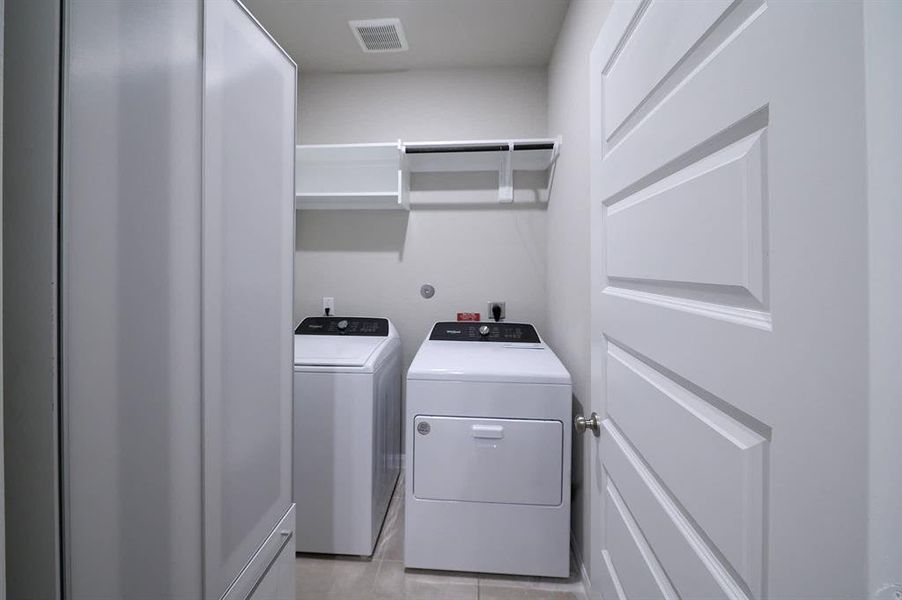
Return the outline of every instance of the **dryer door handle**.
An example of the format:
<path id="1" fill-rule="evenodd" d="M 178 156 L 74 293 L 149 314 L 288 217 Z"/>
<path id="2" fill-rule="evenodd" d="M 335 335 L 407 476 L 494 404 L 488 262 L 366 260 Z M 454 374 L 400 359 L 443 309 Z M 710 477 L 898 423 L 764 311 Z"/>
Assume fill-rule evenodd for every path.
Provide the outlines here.
<path id="1" fill-rule="evenodd" d="M 471 433 L 474 438 L 503 439 L 504 435 L 504 430 L 503 426 L 497 425 L 471 425 Z"/>

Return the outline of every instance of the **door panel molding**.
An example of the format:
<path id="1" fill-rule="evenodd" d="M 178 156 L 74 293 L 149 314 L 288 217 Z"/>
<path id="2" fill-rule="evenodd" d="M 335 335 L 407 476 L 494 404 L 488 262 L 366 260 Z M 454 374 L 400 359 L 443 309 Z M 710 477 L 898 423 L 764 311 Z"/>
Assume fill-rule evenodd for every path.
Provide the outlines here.
<path id="1" fill-rule="evenodd" d="M 739 3 L 728 0 L 711 0 L 706 2 L 680 3 L 656 1 L 643 3 L 634 26 L 625 35 L 618 46 L 619 50 L 612 58 L 603 72 L 606 79 L 605 108 L 606 136 L 609 142 L 650 98 L 653 92 L 664 85 L 673 71 L 705 37 L 712 27 L 731 6 Z"/>
<path id="2" fill-rule="evenodd" d="M 654 182 L 643 179 L 653 173 L 658 173 L 658 179 L 675 171 L 667 167 L 696 161 L 712 151 L 706 145 L 715 146 L 719 140 L 725 146 L 768 125 L 770 100 L 768 74 L 771 58 L 757 49 L 768 40 L 768 5 L 761 5 L 703 61 L 693 70 L 684 74 L 678 85 L 665 97 L 625 136 L 614 144 L 603 142 L 603 177 L 599 181 L 601 197 L 609 204 L 616 195 L 626 195 Z M 743 64 L 742 71 L 735 68 L 737 61 Z"/>
<path id="3" fill-rule="evenodd" d="M 629 576 L 630 580 L 626 583 L 627 597 L 649 599 L 680 600 L 677 594 L 645 537 L 625 503 L 609 475 L 607 479 L 606 491 L 608 503 L 606 509 L 605 522 L 608 532 L 609 546 L 621 549 L 617 554 L 619 560 L 609 556 L 613 567 L 617 568 L 619 584 L 623 587 L 623 580 Z"/>
<path id="4" fill-rule="evenodd" d="M 661 64 L 671 67 L 661 75 L 662 69 L 657 71 L 658 77 L 645 78 L 647 93 L 633 105 L 630 111 L 616 126 L 606 127 L 604 135 L 604 154 L 611 152 L 623 141 L 652 113 L 674 93 L 738 34 L 752 23 L 768 7 L 764 0 L 736 0 L 731 3 L 720 0 L 716 2 L 688 2 L 680 3 L 656 1 L 652 7 L 650 1 L 642 2 L 634 17 L 629 29 L 619 43 L 602 72 L 605 84 L 604 100 L 606 110 L 609 103 L 608 93 L 610 80 L 609 73 L 618 59 L 621 52 L 633 38 L 633 33 L 639 29 L 646 15 L 650 13 L 656 17 L 657 47 L 663 47 L 665 55 Z M 710 26 L 690 44 L 693 35 L 702 30 L 703 24 L 688 23 L 681 19 L 680 12 L 687 7 L 696 7 L 696 16 L 702 17 Z M 684 26 L 686 31 L 667 33 L 670 28 Z"/>
<path id="5" fill-rule="evenodd" d="M 611 419 L 604 419 L 601 448 L 605 454 L 607 471 L 618 484 L 623 498 L 652 547 L 679 595 L 684 598 L 728 598 L 734 600 L 748 600 L 759 597 L 738 574 L 666 489 L 629 443 L 621 431 Z"/>
<path id="6" fill-rule="evenodd" d="M 633 355 L 609 342 L 607 374 L 607 412 L 636 451 L 705 534 L 747 583 L 762 580 L 766 505 L 767 439 Z M 760 584 L 750 584 L 753 589 L 760 588 Z"/>
<path id="7" fill-rule="evenodd" d="M 708 292 L 720 292 L 723 302 L 744 308 L 761 309 L 765 307 L 764 199 L 763 132 L 759 130 L 623 199 L 606 203 L 607 276 L 626 288 L 630 281 L 671 284 L 690 297 L 700 288 Z"/>

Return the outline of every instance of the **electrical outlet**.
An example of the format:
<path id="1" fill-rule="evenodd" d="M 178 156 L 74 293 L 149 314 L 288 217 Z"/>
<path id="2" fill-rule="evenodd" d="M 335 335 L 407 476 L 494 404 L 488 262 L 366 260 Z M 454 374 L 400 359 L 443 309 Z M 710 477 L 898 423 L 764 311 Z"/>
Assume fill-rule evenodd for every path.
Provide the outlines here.
<path id="1" fill-rule="evenodd" d="M 334 297 L 323 297 L 322 300 L 323 313 L 326 314 L 328 309 L 328 315 L 335 315 L 334 301 Z"/>
<path id="2" fill-rule="evenodd" d="M 505 320 L 506 316 L 506 303 L 503 301 L 489 301 L 487 304 L 487 309 L 488 307 L 486 318 L 487 321 L 494 321 L 494 314 L 493 309 L 496 305 L 501 309 L 499 321 Z"/>

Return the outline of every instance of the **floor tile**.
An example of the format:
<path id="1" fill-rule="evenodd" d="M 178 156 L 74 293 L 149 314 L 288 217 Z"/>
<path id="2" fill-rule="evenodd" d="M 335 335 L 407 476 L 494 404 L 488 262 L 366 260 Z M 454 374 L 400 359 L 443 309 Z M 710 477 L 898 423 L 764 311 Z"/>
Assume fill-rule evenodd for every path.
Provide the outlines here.
<path id="1" fill-rule="evenodd" d="M 374 554 L 374 558 L 384 560 L 403 560 L 404 522 L 404 500 L 402 496 L 393 498 L 386 516 Z M 399 482 L 400 487 L 404 482 Z"/>
<path id="2" fill-rule="evenodd" d="M 484 587 L 511 588 L 518 588 L 523 589 L 533 587 L 537 584 L 538 580 L 536 577 L 492 574 L 480 574 L 479 577 L 480 584 Z"/>
<path id="3" fill-rule="evenodd" d="M 568 591 L 556 590 L 538 589 L 530 590 L 527 595 L 527 600 L 588 600 L 583 588 L 581 586 L 579 590 Z"/>
<path id="4" fill-rule="evenodd" d="M 342 598 L 349 600 L 369 598 L 380 566 L 379 561 L 324 556 L 316 557 L 301 555 L 297 560 L 297 579 L 296 586 L 298 599 L 311 600 Z"/>
<path id="5" fill-rule="evenodd" d="M 547 578 L 405 569 L 403 563 L 404 511 L 404 483 L 402 474 L 396 488 L 372 559 L 305 554 L 297 556 L 297 600 L 566 600 L 586 600 L 578 570 L 574 564 L 569 578 Z"/>
<path id="6" fill-rule="evenodd" d="M 403 551 L 404 537 L 404 528 L 402 523 L 401 525 L 387 530 L 383 530 L 382 536 L 381 536 L 374 554 L 374 558 L 380 560 L 386 560 L 403 561 L 404 555 Z"/>
<path id="7" fill-rule="evenodd" d="M 383 560 L 373 590 L 373 598 L 384 599 L 427 600 L 478 600 L 478 582 L 476 576 L 451 573 L 424 572 L 415 570 L 405 570 L 402 562 Z"/>
<path id="8" fill-rule="evenodd" d="M 479 581 L 479 600 L 506 600 L 510 599 L 531 600 L 536 600 L 545 598 L 559 600 L 587 600 L 581 582 L 575 584 L 567 580 L 558 580 L 543 578 L 518 578 L 512 577 L 506 580 L 490 579 L 480 576 Z"/>
<path id="9" fill-rule="evenodd" d="M 526 600 L 529 590 L 527 587 L 516 587 L 487 584 L 480 579 L 479 586 L 479 600 Z"/>

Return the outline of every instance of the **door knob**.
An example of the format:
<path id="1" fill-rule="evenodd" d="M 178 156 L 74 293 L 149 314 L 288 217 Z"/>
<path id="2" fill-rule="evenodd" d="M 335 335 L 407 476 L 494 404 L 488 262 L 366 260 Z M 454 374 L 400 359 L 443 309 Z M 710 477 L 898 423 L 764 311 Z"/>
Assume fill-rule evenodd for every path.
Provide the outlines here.
<path id="1" fill-rule="evenodd" d="M 587 418 L 581 415 L 576 416 L 574 420 L 574 427 L 578 433 L 583 433 L 590 428 L 595 436 L 599 436 L 601 424 L 597 413 L 592 412 L 589 418 Z"/>

